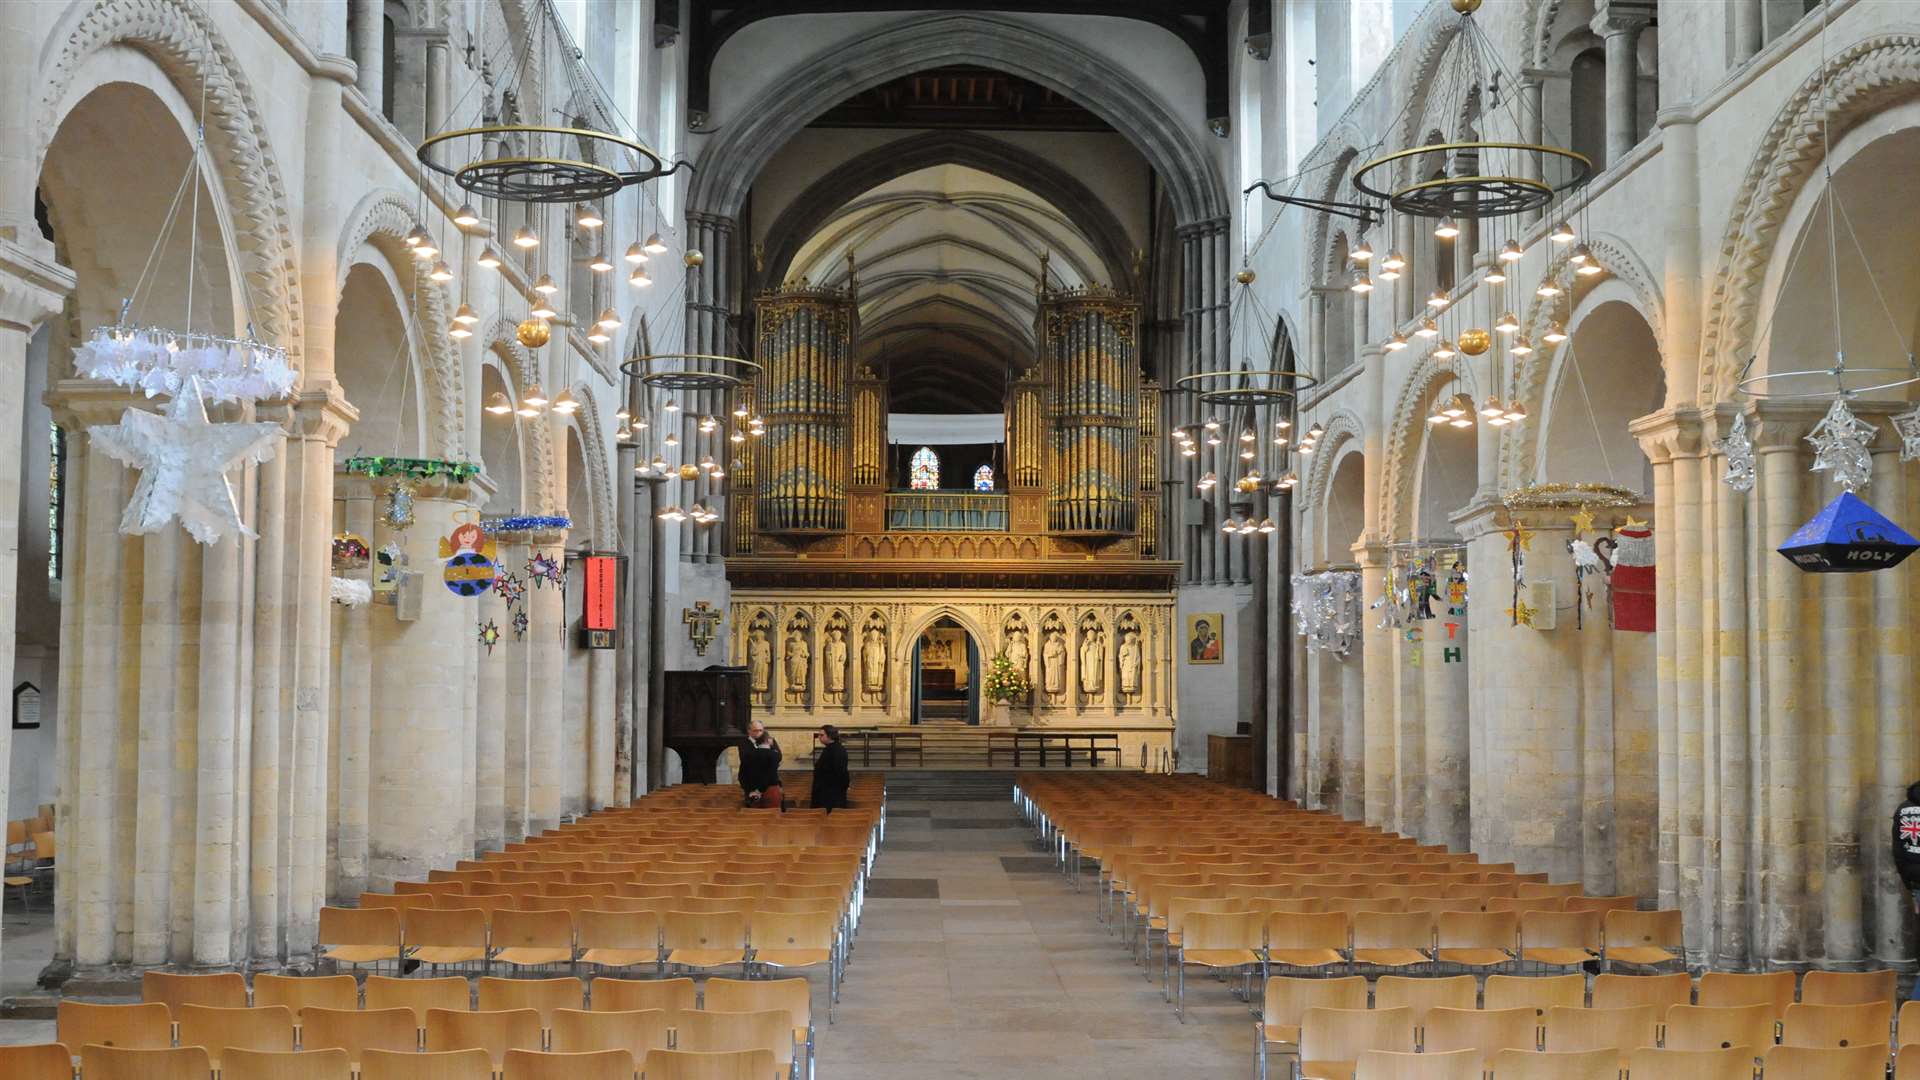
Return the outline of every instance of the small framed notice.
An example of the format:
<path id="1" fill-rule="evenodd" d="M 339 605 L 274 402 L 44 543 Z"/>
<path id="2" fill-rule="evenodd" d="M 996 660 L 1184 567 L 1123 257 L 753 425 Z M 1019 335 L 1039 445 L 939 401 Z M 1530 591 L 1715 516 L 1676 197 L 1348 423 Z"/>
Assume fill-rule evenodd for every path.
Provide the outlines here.
<path id="1" fill-rule="evenodd" d="M 13 690 L 12 728 L 16 730 L 32 730 L 41 728 L 42 692 L 31 682 L 22 682 Z"/>

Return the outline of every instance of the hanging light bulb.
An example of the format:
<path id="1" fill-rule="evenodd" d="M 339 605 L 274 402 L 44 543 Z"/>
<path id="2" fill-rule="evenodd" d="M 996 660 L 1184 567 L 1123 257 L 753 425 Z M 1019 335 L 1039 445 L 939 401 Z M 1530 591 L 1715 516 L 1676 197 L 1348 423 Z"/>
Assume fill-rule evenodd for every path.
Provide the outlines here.
<path id="1" fill-rule="evenodd" d="M 1450 299 L 1443 293 L 1437 290 L 1432 292 L 1426 302 L 1427 306 L 1437 311 L 1443 309 L 1449 305 Z"/>
<path id="2" fill-rule="evenodd" d="M 666 253 L 669 249 L 657 231 L 650 233 L 643 245 L 643 250 L 651 255 L 658 255 Z"/>
<path id="3" fill-rule="evenodd" d="M 1444 239 L 1452 239 L 1458 236 L 1460 232 L 1459 226 L 1451 216 L 1443 216 L 1439 221 L 1434 230 L 1434 236 Z"/>
<path id="4" fill-rule="evenodd" d="M 1568 222 L 1563 220 L 1555 223 L 1547 237 L 1556 244 L 1564 244 L 1573 242 L 1576 238 L 1576 234 Z"/>
<path id="5" fill-rule="evenodd" d="M 646 288 L 654 283 L 643 265 L 636 269 L 629 277 L 629 284 L 635 287 Z"/>
<path id="6" fill-rule="evenodd" d="M 477 264 L 488 269 L 498 269 L 504 262 L 489 244 L 476 260 Z"/>
<path id="7" fill-rule="evenodd" d="M 1317 444 L 1313 442 L 1303 440 L 1296 448 L 1296 453 L 1302 456 L 1309 456 L 1315 451 Z"/>
<path id="8" fill-rule="evenodd" d="M 603 273 L 611 271 L 614 267 L 614 263 L 602 252 L 597 252 L 589 260 L 588 264 L 589 269 L 597 273 Z"/>
<path id="9" fill-rule="evenodd" d="M 1252 427 L 1246 427 L 1239 436 L 1240 441 L 1244 443 L 1252 443 L 1257 439 L 1257 435 Z"/>
<path id="10" fill-rule="evenodd" d="M 698 463 L 698 467 L 704 471 L 710 472 L 717 467 L 713 458 L 709 455 L 703 455 Z"/>
<path id="11" fill-rule="evenodd" d="M 1559 284 L 1550 277 L 1542 280 L 1535 293 L 1544 298 L 1558 297 L 1563 291 Z"/>
<path id="12" fill-rule="evenodd" d="M 1258 527 L 1256 522 L 1251 519 L 1244 519 L 1240 522 L 1237 532 L 1241 535 L 1251 535 L 1255 533 Z"/>
<path id="13" fill-rule="evenodd" d="M 1258 526 L 1257 531 L 1262 534 L 1271 534 L 1277 531 L 1277 525 L 1272 518 L 1268 517 L 1262 519 Z"/>
<path id="14" fill-rule="evenodd" d="M 1310 428 L 1306 436 L 1310 440 L 1317 442 L 1325 433 L 1325 429 L 1322 424 L 1316 421 Z"/>
<path id="15" fill-rule="evenodd" d="M 1519 328 L 1519 321 L 1513 312 L 1509 311 L 1501 314 L 1494 324 L 1493 329 L 1501 333 L 1510 334 L 1516 332 Z"/>
<path id="16" fill-rule="evenodd" d="M 744 401 L 736 404 L 732 412 L 733 416 L 740 419 L 745 419 L 751 414 Z"/>
<path id="17" fill-rule="evenodd" d="M 553 411 L 563 414 L 569 415 L 581 409 L 581 404 L 571 392 L 570 388 L 563 388 L 553 401 L 551 407 Z"/>
<path id="18" fill-rule="evenodd" d="M 1443 337 L 1438 342 L 1431 352 L 1432 356 L 1437 359 L 1449 359 L 1458 354 L 1451 341 Z"/>
<path id="19" fill-rule="evenodd" d="M 545 299 L 535 299 L 530 307 L 529 314 L 533 319 L 549 320 L 557 317 L 557 312 Z"/>
<path id="20" fill-rule="evenodd" d="M 1546 332 L 1542 335 L 1544 340 L 1550 343 L 1557 344 L 1566 340 L 1568 336 L 1562 322 L 1556 319 L 1549 322 Z"/>
<path id="21" fill-rule="evenodd" d="M 1602 273 L 1604 269 L 1595 257 L 1586 243 L 1580 243 L 1573 250 L 1569 257 L 1569 261 L 1575 263 L 1576 273 L 1585 276 L 1590 276 Z"/>
<path id="22" fill-rule="evenodd" d="M 544 296 L 550 296 L 555 294 L 559 291 L 559 287 L 550 274 L 542 273 L 531 286 L 534 291 Z"/>
<path id="23" fill-rule="evenodd" d="M 711 434 L 718 428 L 718 422 L 716 418 L 711 416 L 702 416 L 698 424 L 698 430 L 704 434 Z"/>
<path id="24" fill-rule="evenodd" d="M 675 504 L 670 504 L 659 512 L 658 516 L 663 520 L 674 522 L 686 521 L 687 515 Z"/>
<path id="25" fill-rule="evenodd" d="M 1197 487 L 1201 490 L 1209 490 L 1217 485 L 1217 475 L 1213 472 L 1209 471 L 1201 476 L 1197 483 Z"/>
<path id="26" fill-rule="evenodd" d="M 1381 280 L 1386 281 L 1393 281 L 1398 280 L 1401 276 L 1401 270 L 1383 263 L 1380 268 L 1376 276 Z"/>
<path id="27" fill-rule="evenodd" d="M 1407 265 L 1407 260 L 1403 253 L 1396 249 L 1391 249 L 1381 262 L 1382 271 L 1392 271 L 1397 273 L 1404 270 Z"/>
<path id="28" fill-rule="evenodd" d="M 1534 353 L 1534 348 L 1526 336 L 1522 335 L 1514 338 L 1509 347 L 1509 351 L 1516 356 L 1526 356 Z"/>
<path id="29" fill-rule="evenodd" d="M 1591 261 L 1593 257 L 1590 249 L 1587 244 L 1581 243 L 1576 245 L 1568 255 L 1567 261 L 1577 266 Z"/>
<path id="30" fill-rule="evenodd" d="M 634 473 L 638 476 L 645 476 L 649 475 L 651 471 L 649 465 L 645 462 L 637 462 L 634 468 Z"/>
<path id="31" fill-rule="evenodd" d="M 1350 251 L 1349 256 L 1354 262 L 1364 264 L 1373 258 L 1374 252 L 1368 241 L 1363 238 Z"/>
<path id="32" fill-rule="evenodd" d="M 1196 445 L 1190 441 L 1181 444 L 1181 452 L 1184 457 L 1192 458 L 1197 456 L 1198 452 Z"/>
<path id="33" fill-rule="evenodd" d="M 1272 441 L 1275 446 L 1280 447 L 1284 447 L 1288 446 L 1290 441 L 1288 437 L 1284 435 L 1276 435 Z"/>
<path id="34" fill-rule="evenodd" d="M 1242 460 L 1250 461 L 1254 460 L 1256 453 L 1250 446 L 1241 450 L 1239 455 Z"/>
<path id="35" fill-rule="evenodd" d="M 412 246 L 411 251 L 415 258 L 423 262 L 432 259 L 440 253 L 440 249 L 430 236 L 422 232 L 422 239 L 416 244 Z"/>
<path id="36" fill-rule="evenodd" d="M 1510 403 L 1503 418 L 1509 423 L 1518 423 L 1524 421 L 1529 415 L 1524 403 L 1516 399 Z"/>
<path id="37" fill-rule="evenodd" d="M 670 448 L 675 448 L 679 446 L 681 441 L 675 433 L 669 432 L 663 439 L 663 446 Z"/>
<path id="38" fill-rule="evenodd" d="M 470 304 L 463 302 L 451 318 L 454 322 L 469 326 L 476 324 L 481 320 Z"/>
<path id="39" fill-rule="evenodd" d="M 1491 419 L 1504 416 L 1504 409 L 1499 398 L 1495 396 L 1489 396 L 1479 411 L 1482 416 Z"/>
<path id="40" fill-rule="evenodd" d="M 469 327 L 459 322 L 455 321 L 449 327 L 447 332 L 449 336 L 456 339 L 463 340 L 472 336 L 473 332 Z"/>
<path id="41" fill-rule="evenodd" d="M 515 245 L 524 249 L 530 249 L 539 245 L 540 241 L 535 231 L 529 226 L 523 225 L 516 229 L 513 240 Z"/>
<path id="42" fill-rule="evenodd" d="M 760 417 L 756 416 L 749 420 L 749 434 L 756 437 L 764 435 L 764 422 Z"/>
<path id="43" fill-rule="evenodd" d="M 548 405 L 548 400 L 539 382 L 535 382 L 527 388 L 522 397 L 524 403 L 538 408 Z"/>
<path id="44" fill-rule="evenodd" d="M 1449 399 L 1444 411 L 1450 420 L 1456 420 L 1471 416 L 1470 402 L 1461 394 L 1456 393 Z"/>
<path id="45" fill-rule="evenodd" d="M 617 441 L 624 442 L 629 442 L 634 438 L 634 433 L 626 420 L 622 419 L 616 430 L 615 436 Z"/>
<path id="46" fill-rule="evenodd" d="M 603 329 L 596 324 L 590 328 L 586 336 L 587 341 L 597 345 L 611 342 L 611 336 Z"/>
<path id="47" fill-rule="evenodd" d="M 681 407 L 675 398 L 667 398 L 662 407 L 664 412 L 671 413 L 679 411 Z"/>
<path id="48" fill-rule="evenodd" d="M 726 470 L 716 463 L 709 473 L 710 480 L 718 480 L 723 479 L 726 475 Z"/>
<path id="49" fill-rule="evenodd" d="M 605 220 L 595 208 L 587 204 L 578 204 L 575 221 L 580 228 L 592 229 L 597 228 L 605 224 Z"/>
<path id="50" fill-rule="evenodd" d="M 456 225 L 466 228 L 478 225 L 481 219 L 471 204 L 463 203 L 453 216 L 453 220 Z"/>
<path id="51" fill-rule="evenodd" d="M 1210 431 L 1206 437 L 1206 443 L 1210 446 L 1218 446 L 1222 444 L 1223 440 L 1217 431 Z"/>
<path id="52" fill-rule="evenodd" d="M 454 275 L 445 260 L 437 260 L 428 273 L 428 277 L 435 282 L 443 283 L 453 280 Z"/>
<path id="53" fill-rule="evenodd" d="M 523 400 L 521 404 L 514 410 L 519 417 L 526 418 L 532 418 L 538 416 L 542 410 L 539 407 Z"/>
<path id="54" fill-rule="evenodd" d="M 1509 263 L 1518 262 L 1524 258 L 1524 252 L 1517 240 L 1509 239 L 1502 247 L 1498 255 L 1499 261 Z"/>
<path id="55" fill-rule="evenodd" d="M 1396 331 L 1383 344 L 1383 349 L 1390 352 L 1396 352 L 1406 348 L 1408 344 L 1406 337 L 1402 332 Z"/>
<path id="56" fill-rule="evenodd" d="M 403 244 L 410 249 L 428 239 L 428 235 L 422 227 L 416 226 L 403 236 Z"/>
<path id="57" fill-rule="evenodd" d="M 1217 432 L 1221 426 L 1220 422 L 1217 418 L 1209 417 L 1204 423 L 1204 428 L 1210 432 Z"/>
<path id="58" fill-rule="evenodd" d="M 1447 399 L 1437 399 L 1426 419 L 1430 425 L 1444 425 L 1452 418 L 1446 414 Z"/>
<path id="59" fill-rule="evenodd" d="M 1370 293 L 1374 287 L 1370 278 L 1364 270 L 1356 269 L 1351 276 L 1350 290 L 1355 293 L 1362 294 Z"/>
<path id="60" fill-rule="evenodd" d="M 1221 531 L 1226 534 L 1233 534 L 1238 532 L 1238 525 L 1234 520 L 1230 519 L 1223 522 L 1221 527 Z"/>
<path id="61" fill-rule="evenodd" d="M 1291 470 L 1283 475 L 1278 482 L 1278 486 L 1284 489 L 1292 489 L 1298 484 L 1298 477 L 1296 473 Z"/>
<path id="62" fill-rule="evenodd" d="M 1416 336 L 1429 339 L 1438 336 L 1439 330 L 1436 320 L 1430 317 L 1425 317 L 1415 332 Z"/>
<path id="63" fill-rule="evenodd" d="M 603 329 L 613 329 L 618 328 L 624 324 L 610 306 L 602 311 L 595 324 Z"/>
<path id="64" fill-rule="evenodd" d="M 628 263 L 636 265 L 647 262 L 650 258 L 640 243 L 636 241 L 625 251 L 624 258 Z"/>
<path id="65" fill-rule="evenodd" d="M 1291 428 L 1292 424 L 1290 420 L 1284 417 L 1275 418 L 1274 425 L 1277 430 L 1285 430 Z"/>
<path id="66" fill-rule="evenodd" d="M 729 434 L 729 441 L 736 444 L 744 443 L 747 437 L 744 433 L 736 429 Z"/>
<path id="67" fill-rule="evenodd" d="M 486 411 L 495 415 L 505 415 L 514 411 L 514 407 L 503 391 L 496 391 L 491 394 L 485 407 Z"/>
<path id="68" fill-rule="evenodd" d="M 649 463 L 651 470 L 657 474 L 664 474 L 668 468 L 668 464 L 663 456 L 656 454 Z"/>
<path id="69" fill-rule="evenodd" d="M 1509 279 L 1501 263 L 1496 262 L 1489 265 L 1484 276 L 1484 281 L 1490 284 L 1503 284 Z"/>

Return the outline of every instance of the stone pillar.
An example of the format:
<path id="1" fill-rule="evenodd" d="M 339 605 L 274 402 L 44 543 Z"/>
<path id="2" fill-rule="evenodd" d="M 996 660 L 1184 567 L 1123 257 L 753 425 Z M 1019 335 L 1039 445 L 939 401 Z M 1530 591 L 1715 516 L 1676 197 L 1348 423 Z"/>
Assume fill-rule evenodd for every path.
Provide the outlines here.
<path id="1" fill-rule="evenodd" d="M 475 754 L 476 768 L 474 829 L 476 850 L 485 851 L 500 850 L 506 841 L 506 744 L 509 656 L 523 647 L 514 641 L 511 612 L 499 593 L 491 590 L 478 599 L 478 622 L 483 624 L 490 620 L 501 629 L 501 641 L 490 651 L 478 649 L 475 702 Z M 508 544 L 500 546 L 502 572 L 520 573 L 507 559 Z"/>
<path id="2" fill-rule="evenodd" d="M 137 634 L 137 696 L 133 782 L 133 894 L 130 962 L 136 965 L 159 965 L 171 960 L 173 832 L 176 738 L 178 716 L 181 616 L 178 582 L 182 572 L 180 544 L 189 543 L 183 530 L 169 527 L 132 541 L 140 548 L 140 617 Z"/>
<path id="3" fill-rule="evenodd" d="M 617 797 L 615 783 L 615 686 L 618 657 L 612 650 L 595 649 L 588 652 L 588 684 L 585 688 L 587 708 L 587 722 L 585 754 L 587 766 L 586 808 L 590 813 L 623 801 Z"/>
<path id="4" fill-rule="evenodd" d="M 622 562 L 615 701 L 614 802 L 625 806 L 636 794 L 634 786 L 636 751 L 634 736 L 636 716 L 643 715 L 638 706 L 644 683 L 642 621 L 639 606 L 641 578 L 645 568 L 641 558 L 642 532 L 638 518 L 638 482 L 632 471 L 638 460 L 637 443 L 627 442 L 617 445 L 615 471 L 619 539 Z"/>
<path id="5" fill-rule="evenodd" d="M 1718 728 L 1717 733 L 1719 822 L 1715 844 L 1719 853 L 1717 911 L 1711 937 L 1712 964 L 1735 968 L 1751 962 L 1750 901 L 1752 854 L 1757 837 L 1751 826 L 1758 810 L 1755 784 L 1756 732 L 1749 711 L 1751 681 L 1756 670 L 1750 647 L 1750 597 L 1758 593 L 1748 564 L 1749 493 L 1736 492 L 1723 482 L 1724 461 L 1711 458 L 1705 481 L 1713 488 L 1715 505 L 1711 566 L 1715 567 L 1713 635 L 1716 669 L 1703 673 L 1718 680 Z M 1733 412 L 1724 408 L 1716 416 L 1710 446 L 1723 437 Z M 1674 328 L 1668 319 L 1670 340 Z"/>
<path id="6" fill-rule="evenodd" d="M 1393 248 L 1401 252 L 1409 261 L 1393 284 L 1393 323 L 1397 328 L 1406 325 L 1421 309 L 1424 298 L 1420 296 L 1417 284 L 1424 270 L 1411 261 L 1417 256 L 1417 219 L 1411 214 L 1396 214 L 1393 223 Z"/>
<path id="7" fill-rule="evenodd" d="M 1408 786 L 1423 784 L 1424 818 L 1405 823 L 1423 842 L 1445 844 L 1455 850 L 1469 850 L 1470 724 L 1468 629 L 1465 618 L 1449 616 L 1441 608 L 1435 620 L 1426 623 L 1422 657 L 1424 681 L 1420 716 L 1424 756 Z"/>
<path id="8" fill-rule="evenodd" d="M 254 658 L 250 753 L 249 891 L 252 954 L 257 957 L 282 956 L 284 924 L 283 838 L 287 820 L 281 754 L 286 714 L 283 698 L 289 606 L 287 602 L 287 458 L 290 441 L 283 439 L 258 471 L 260 505 L 253 618 Z"/>
<path id="9" fill-rule="evenodd" d="M 384 43 L 384 10 L 381 0 L 349 0 L 351 7 L 353 34 L 350 46 L 357 68 L 356 85 L 376 114 L 381 113 L 383 98 Z"/>
<path id="10" fill-rule="evenodd" d="M 1314 361 L 1311 371 L 1317 377 L 1324 379 L 1335 367 L 1328 353 L 1327 320 L 1327 299 L 1322 289 L 1314 288 L 1309 295 L 1308 354 Z"/>
<path id="11" fill-rule="evenodd" d="M 1904 965 L 1912 956 L 1908 894 L 1892 864 L 1889 845 L 1875 841 L 1874 822 L 1888 822 L 1920 767 L 1920 739 L 1910 721 L 1914 634 L 1907 598 L 1907 585 L 1898 574 L 1884 572 L 1868 575 L 1872 588 L 1872 650 L 1876 696 L 1870 711 L 1876 718 L 1872 755 L 1876 764 L 1861 814 L 1873 918 L 1868 930 L 1869 952 L 1876 966 Z M 1872 493 L 1879 505 L 1895 508 L 1911 507 L 1908 476 L 1898 457 L 1899 440 L 1889 431 L 1875 441 Z"/>
<path id="12" fill-rule="evenodd" d="M 1690 111 L 1664 109 L 1657 118 L 1663 139 L 1661 155 L 1665 214 L 1663 286 L 1667 301 L 1663 307 L 1665 336 L 1661 355 L 1666 368 L 1667 406 L 1673 408 L 1690 404 L 1699 382 L 1700 348 L 1700 283 L 1702 276 L 1698 126 Z"/>
<path id="13" fill-rule="evenodd" d="M 447 130 L 448 112 L 451 88 L 448 38 L 443 35 L 428 38 L 426 43 L 425 129 L 428 136 Z"/>
<path id="14" fill-rule="evenodd" d="M 505 670 L 502 711 L 503 841 L 519 841 L 529 834 L 529 776 L 528 765 L 529 737 L 534 700 L 530 694 L 533 651 L 531 620 L 533 588 L 524 567 L 532 552 L 523 541 L 501 546 L 502 559 L 511 570 L 521 576 L 526 590 L 520 605 L 529 617 L 529 631 L 525 637 L 516 636 L 509 623 L 504 623 Z"/>
<path id="15" fill-rule="evenodd" d="M 1535 69 L 1522 69 L 1518 85 L 1519 117 L 1522 128 L 1517 134 L 1519 141 L 1533 145 L 1542 145 L 1544 141 L 1544 110 L 1542 73 Z M 1541 180 L 1541 162 L 1533 156 L 1522 157 L 1523 176 L 1527 179 Z M 1527 210 L 1518 217 L 1522 230 L 1541 219 L 1541 210 Z M 1596 169 L 1603 163 L 1595 162 Z"/>
<path id="16" fill-rule="evenodd" d="M 1809 923 L 1821 900 L 1808 892 L 1809 844 L 1818 829 L 1804 801 L 1808 767 L 1805 730 L 1813 722 L 1808 710 L 1804 599 L 1808 577 L 1784 558 L 1773 557 L 1762 561 L 1760 628 L 1764 680 L 1760 688 L 1767 768 L 1762 789 L 1766 794 L 1766 806 L 1755 806 L 1755 819 L 1765 821 L 1766 844 L 1759 854 L 1760 912 L 1755 924 L 1760 927 L 1762 955 L 1771 962 L 1810 959 Z M 1760 410 L 1753 434 L 1759 478 L 1756 488 L 1761 536 L 1787 537 L 1812 513 L 1801 493 L 1807 471 L 1802 440 L 1812 421 L 1784 409 Z"/>
<path id="17" fill-rule="evenodd" d="M 200 549 L 196 773 L 192 778 L 196 803 L 192 856 L 191 961 L 194 965 L 223 966 L 238 960 L 233 932 L 236 857 L 244 850 L 242 831 L 236 818 L 239 762 L 236 758 L 237 713 L 240 701 L 241 573 L 244 550 L 254 541 L 232 539 Z"/>
<path id="18" fill-rule="evenodd" d="M 1638 119 L 1637 108 L 1638 78 L 1636 50 L 1639 33 L 1648 24 L 1645 18 L 1608 8 L 1594 18 L 1591 29 L 1605 41 L 1605 96 L 1607 165 L 1611 166 L 1624 158 L 1638 141 Z"/>
<path id="19" fill-rule="evenodd" d="M 1183 224 L 1175 231 L 1182 244 L 1182 325 L 1186 342 L 1184 374 L 1223 368 L 1230 349 L 1229 302 L 1230 218 L 1220 218 Z M 1199 532 L 1205 536 L 1188 553 L 1198 563 L 1201 581 L 1211 583 L 1233 580 L 1227 539 L 1217 526 L 1229 514 L 1228 497 L 1232 484 L 1223 482 L 1210 493 L 1215 507 L 1212 527 L 1202 526 Z"/>
<path id="20" fill-rule="evenodd" d="M 452 521 L 457 512 L 471 510 L 464 487 L 436 481 L 420 484 L 416 491 L 416 516 L 421 524 L 408 531 L 405 544 L 411 568 L 421 573 L 418 619 L 410 622 L 382 618 L 374 623 L 375 644 L 381 651 L 384 707 L 372 729 L 369 870 L 372 886 L 385 891 L 396 880 L 423 880 L 430 869 L 450 867 L 454 860 L 470 855 L 459 847 L 465 828 L 458 788 L 465 781 L 457 743 L 464 726 L 461 689 L 462 651 L 473 647 L 472 602 L 447 590 L 436 572 L 438 531 L 425 523 Z"/>
<path id="21" fill-rule="evenodd" d="M 1737 66 L 1751 59 L 1765 45 L 1763 9 L 1764 0 L 1732 0 L 1733 22 L 1732 63 Z"/>
<path id="22" fill-rule="evenodd" d="M 747 333 L 738 310 L 740 269 L 737 248 L 737 225 L 732 218 L 690 211 L 686 216 L 689 249 L 704 253 L 703 265 L 686 268 L 685 348 L 691 354 L 738 355 L 752 343 L 736 341 Z M 683 561 L 714 562 L 724 555 L 729 524 L 703 528 L 690 520 L 678 524 L 678 550 Z M 680 461 L 698 462 L 700 438 L 692 413 L 718 413 L 720 396 L 705 394 L 687 395 L 679 419 Z M 670 481 L 664 501 L 688 508 L 705 479 Z M 724 523 L 730 522 L 724 499 L 716 496 L 710 501 Z"/>
<path id="23" fill-rule="evenodd" d="M 526 714 L 527 738 L 528 834 L 537 834 L 560 823 L 563 797 L 562 766 L 566 615 L 563 590 L 549 583 L 536 587 L 530 583 L 525 596 L 530 622 L 526 645 L 529 671 Z M 529 554 L 544 554 L 558 562 L 565 559 L 563 534 L 540 534 L 531 537 Z"/>
<path id="24" fill-rule="evenodd" d="M 373 712 L 372 692 L 376 661 L 372 646 L 375 605 L 368 604 L 338 612 L 338 745 L 335 749 L 338 777 L 336 816 L 338 823 L 333 895 L 336 900 L 351 900 L 367 889 L 368 804 L 370 767 L 369 742 Z M 372 542 L 375 535 L 373 490 L 368 478 L 336 477 L 336 483 L 348 489 L 343 504 L 345 529 Z M 349 576 L 371 581 L 375 567 L 371 559 L 367 570 L 343 572 Z"/>
<path id="25" fill-rule="evenodd" d="M 1342 738 L 1342 770 L 1345 776 L 1342 816 L 1363 818 L 1368 824 L 1384 826 L 1392 814 L 1395 782 L 1394 735 L 1395 695 L 1393 631 L 1379 629 L 1373 605 L 1385 595 L 1389 554 L 1385 541 L 1369 532 L 1353 549 L 1361 568 L 1363 608 L 1369 615 L 1363 636 L 1367 668 L 1363 677 L 1363 699 L 1359 725 L 1349 725 Z"/>

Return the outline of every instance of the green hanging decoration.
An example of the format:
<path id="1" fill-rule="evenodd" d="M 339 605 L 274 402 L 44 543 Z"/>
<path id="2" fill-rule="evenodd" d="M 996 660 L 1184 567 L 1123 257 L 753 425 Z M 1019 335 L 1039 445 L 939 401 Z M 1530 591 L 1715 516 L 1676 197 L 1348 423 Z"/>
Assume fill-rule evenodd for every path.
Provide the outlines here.
<path id="1" fill-rule="evenodd" d="M 464 482 L 479 474 L 481 466 L 471 462 L 399 457 L 363 456 L 349 458 L 344 467 L 346 472 L 377 478 L 390 477 L 402 477 L 419 480 L 443 477 L 454 482 Z"/>

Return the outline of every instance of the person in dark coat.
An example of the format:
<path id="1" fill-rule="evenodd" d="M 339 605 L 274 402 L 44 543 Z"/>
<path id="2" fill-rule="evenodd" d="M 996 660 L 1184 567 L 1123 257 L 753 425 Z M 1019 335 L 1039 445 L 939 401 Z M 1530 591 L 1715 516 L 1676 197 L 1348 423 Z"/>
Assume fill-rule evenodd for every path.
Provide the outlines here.
<path id="1" fill-rule="evenodd" d="M 819 749 L 815 763 L 809 805 L 813 808 L 835 809 L 850 807 L 847 796 L 850 783 L 848 753 L 835 725 L 824 725 L 814 737 Z"/>
<path id="2" fill-rule="evenodd" d="M 777 742 L 758 720 L 749 722 L 746 742 L 740 749 L 739 781 L 743 790 L 746 805 L 751 807 L 782 809 L 783 793 L 779 771 L 782 755 Z"/>
<path id="3" fill-rule="evenodd" d="M 1912 894 L 1916 912 L 1920 912 L 1920 781 L 1908 787 L 1906 800 L 1900 805 L 1893 816 L 1892 843 L 1893 861 L 1902 881 Z"/>

